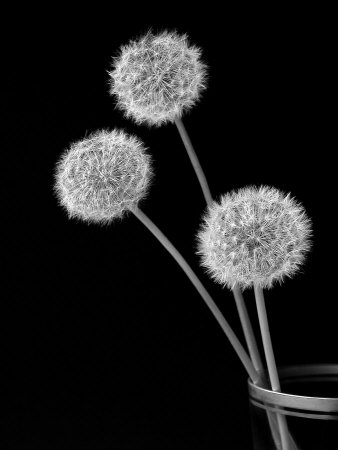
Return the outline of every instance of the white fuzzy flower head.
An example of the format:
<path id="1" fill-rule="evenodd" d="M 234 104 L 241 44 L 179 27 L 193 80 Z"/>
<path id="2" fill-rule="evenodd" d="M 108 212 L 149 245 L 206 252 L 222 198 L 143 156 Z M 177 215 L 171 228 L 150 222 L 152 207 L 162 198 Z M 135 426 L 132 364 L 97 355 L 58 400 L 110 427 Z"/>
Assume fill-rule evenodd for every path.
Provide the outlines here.
<path id="1" fill-rule="evenodd" d="M 274 188 L 265 186 L 258 187 L 250 186 L 237 191 L 233 191 L 221 197 L 220 202 L 215 202 L 209 207 L 197 236 L 198 246 L 198 254 L 201 255 L 202 264 L 215 281 L 231 289 L 237 284 L 243 290 L 256 285 L 262 288 L 271 288 L 275 282 L 282 282 L 285 277 L 292 277 L 298 270 L 311 246 L 311 223 L 302 206 L 291 197 Z"/>
<path id="2" fill-rule="evenodd" d="M 84 140 L 74 143 L 62 156 L 57 164 L 55 174 L 56 182 L 54 188 L 60 204 L 66 209 L 70 218 L 77 218 L 89 222 L 94 222 L 102 224 L 109 224 L 114 218 L 122 218 L 124 213 L 135 208 L 140 200 L 144 198 L 147 192 L 152 174 L 151 163 L 151 158 L 146 152 L 142 142 L 135 137 L 127 134 L 120 130 L 104 131 L 94 133 Z"/>
<path id="3" fill-rule="evenodd" d="M 189 110 L 199 100 L 201 93 L 206 87 L 207 67 L 201 60 L 201 50 L 197 47 L 189 44 L 187 35 L 180 35 L 175 32 L 165 31 L 156 35 L 149 31 L 145 36 L 122 47 L 119 56 L 113 59 L 112 70 L 110 74 L 110 94 L 117 97 L 117 106 L 124 111 L 126 118 L 132 118 L 138 124 L 144 123 L 150 126 L 159 126 L 168 122 L 173 122 L 176 116 L 181 117 L 184 111 Z"/>

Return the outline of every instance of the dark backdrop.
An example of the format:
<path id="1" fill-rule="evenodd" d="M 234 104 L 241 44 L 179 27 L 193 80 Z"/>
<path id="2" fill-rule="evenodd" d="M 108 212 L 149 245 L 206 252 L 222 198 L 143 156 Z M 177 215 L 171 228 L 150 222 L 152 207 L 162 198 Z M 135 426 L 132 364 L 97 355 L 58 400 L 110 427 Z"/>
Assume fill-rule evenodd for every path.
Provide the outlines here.
<path id="1" fill-rule="evenodd" d="M 194 268 L 236 332 L 242 337 L 232 295 L 211 281 L 200 268 L 194 252 L 194 237 L 205 207 L 203 197 L 180 138 L 173 124 L 156 129 L 135 125 L 121 116 L 108 92 L 108 75 L 111 59 L 121 45 L 152 27 L 155 31 L 166 28 L 188 33 L 192 43 L 202 47 L 204 60 L 210 67 L 208 88 L 199 104 L 183 117 L 214 196 L 250 184 L 267 184 L 292 193 L 304 206 L 313 221 L 314 245 L 302 274 L 265 294 L 277 364 L 337 362 L 336 283 L 336 219 L 335 166 L 331 163 L 334 148 L 328 137 L 334 123 L 328 111 L 330 104 L 330 25 L 315 11 L 202 10 L 185 14 L 179 6 L 158 5 L 156 9 L 141 12 L 130 6 L 99 11 L 84 8 L 72 14 L 67 10 L 23 11 L 19 21 L 16 15 L 11 16 L 12 26 L 4 45 L 10 55 L 4 92 L 9 141 L 5 148 L 3 213 L 5 258 L 4 296 L 3 300 L 5 389 L 10 397 L 5 420 L 4 449 L 86 449 L 147 450 L 251 449 L 251 443 L 246 374 L 218 324 L 183 272 L 144 226 L 132 215 L 106 228 L 70 221 L 58 206 L 52 191 L 54 164 L 69 144 L 96 130 L 119 127 L 140 137 L 152 153 L 156 175 L 147 200 L 142 203 L 142 210 L 163 230 Z M 244 296 L 258 333 L 253 293 L 249 291 Z"/>

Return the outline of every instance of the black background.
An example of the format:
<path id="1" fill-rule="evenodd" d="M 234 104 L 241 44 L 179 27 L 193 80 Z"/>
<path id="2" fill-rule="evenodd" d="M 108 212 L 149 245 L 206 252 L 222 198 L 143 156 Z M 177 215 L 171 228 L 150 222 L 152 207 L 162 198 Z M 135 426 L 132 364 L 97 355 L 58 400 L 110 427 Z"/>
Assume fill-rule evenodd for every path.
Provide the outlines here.
<path id="1" fill-rule="evenodd" d="M 4 346 L 3 355 L 4 389 L 10 397 L 5 420 L 4 449 L 84 449 L 148 450 L 251 449 L 251 442 L 246 373 L 212 314 L 176 263 L 140 222 L 132 215 L 105 228 L 69 220 L 52 195 L 53 173 L 56 161 L 69 144 L 98 129 L 122 128 L 142 139 L 152 155 L 156 175 L 148 198 L 142 204 L 142 209 L 175 244 L 200 277 L 233 328 L 242 337 L 231 292 L 213 283 L 203 272 L 194 253 L 195 236 L 205 207 L 203 197 L 174 124 L 155 129 L 136 125 L 122 117 L 108 93 L 108 71 L 119 46 L 149 30 L 175 29 L 190 36 L 191 42 L 203 48 L 203 58 L 210 68 L 208 88 L 200 102 L 183 119 L 204 169 L 214 196 L 250 184 L 267 184 L 293 194 L 303 204 L 313 221 L 314 245 L 302 273 L 265 294 L 277 365 L 337 362 L 336 267 L 336 168 L 332 161 L 335 148 L 329 138 L 333 125 L 330 94 L 331 61 L 329 12 L 284 10 L 204 10 L 183 12 L 182 5 L 158 5 L 155 9 L 141 11 L 130 6 L 97 11 L 87 7 L 77 11 L 38 10 L 11 16 L 11 31 L 4 42 L 9 57 L 3 94 L 9 138 L 3 152 L 3 222 L 7 231 L 2 235 L 5 261 L 3 312 Z M 258 336 L 258 331 L 252 290 L 244 294 Z"/>

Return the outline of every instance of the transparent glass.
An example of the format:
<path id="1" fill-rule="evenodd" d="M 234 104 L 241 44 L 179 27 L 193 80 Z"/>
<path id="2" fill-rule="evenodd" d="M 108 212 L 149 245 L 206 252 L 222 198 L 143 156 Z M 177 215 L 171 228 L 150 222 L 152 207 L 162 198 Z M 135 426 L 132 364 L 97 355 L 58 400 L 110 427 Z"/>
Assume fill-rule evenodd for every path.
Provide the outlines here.
<path id="1" fill-rule="evenodd" d="M 250 410 L 254 450 L 329 450 L 338 449 L 338 364 L 336 365 L 310 365 L 287 367 L 279 369 L 282 393 L 278 393 L 254 385 L 248 380 Z M 286 420 L 288 435 L 287 449 L 282 446 L 278 425 L 282 414 Z"/>

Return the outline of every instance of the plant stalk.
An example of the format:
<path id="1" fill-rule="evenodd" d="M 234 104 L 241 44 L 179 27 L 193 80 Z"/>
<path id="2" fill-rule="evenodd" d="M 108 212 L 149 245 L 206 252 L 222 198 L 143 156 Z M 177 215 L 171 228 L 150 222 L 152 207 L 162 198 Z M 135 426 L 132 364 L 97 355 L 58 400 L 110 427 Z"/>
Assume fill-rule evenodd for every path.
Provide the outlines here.
<path id="1" fill-rule="evenodd" d="M 280 392 L 280 385 L 271 338 L 268 322 L 263 292 L 262 288 L 255 284 L 254 289 L 257 309 L 263 344 L 271 386 L 273 391 Z M 279 413 L 276 413 L 278 423 L 280 431 L 282 446 L 282 450 L 290 450 L 288 429 L 286 419 L 284 415 Z"/>
<path id="2" fill-rule="evenodd" d="M 246 352 L 235 334 L 217 306 L 196 275 L 183 257 L 163 233 L 138 207 L 132 210 L 134 214 L 148 229 L 159 241 L 177 262 L 186 274 L 201 296 L 211 311 L 226 335 L 254 384 L 257 384 L 259 380 L 259 376 Z"/>
<path id="3" fill-rule="evenodd" d="M 250 357 L 255 368 L 258 373 L 263 376 L 264 371 L 261 358 L 258 349 L 249 316 L 247 312 L 242 294 L 239 287 L 236 287 L 232 290 L 236 303 L 237 308 L 244 334 Z M 175 122 L 197 177 L 204 195 L 207 205 L 210 206 L 213 200 L 211 194 L 205 175 L 199 161 L 188 134 L 182 121 L 179 117 L 175 117 Z"/>
<path id="4" fill-rule="evenodd" d="M 235 300 L 239 316 L 245 339 L 248 349 L 250 357 L 255 368 L 259 375 L 263 377 L 264 371 L 262 360 L 260 356 L 257 343 L 249 316 L 240 287 L 236 284 L 232 290 Z"/>
<path id="5" fill-rule="evenodd" d="M 267 387 L 267 381 L 265 378 L 264 369 L 251 323 L 240 288 L 235 286 L 232 290 L 235 299 L 238 312 L 245 339 L 251 360 L 254 367 L 259 376 L 259 382 L 263 387 Z M 190 139 L 181 118 L 175 117 L 175 123 L 176 125 L 185 147 L 200 184 L 205 199 L 208 206 L 210 206 L 213 200 L 211 194 L 206 178 Z M 277 448 L 280 448 L 279 425 L 279 419 L 277 415 L 277 421 L 269 411 L 267 411 L 267 415 L 273 438 Z M 290 434 L 290 444 L 292 449 L 297 449 L 297 448 Z"/>
<path id="6" fill-rule="evenodd" d="M 175 122 L 178 130 L 185 147 L 190 159 L 192 165 L 198 178 L 201 187 L 206 201 L 207 205 L 211 204 L 212 198 L 208 184 L 204 173 L 192 144 L 189 136 L 181 119 L 176 115 Z"/>

